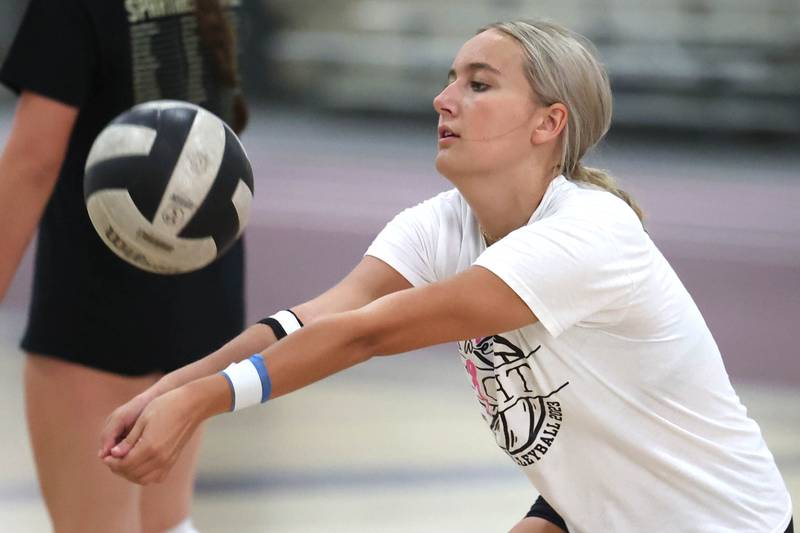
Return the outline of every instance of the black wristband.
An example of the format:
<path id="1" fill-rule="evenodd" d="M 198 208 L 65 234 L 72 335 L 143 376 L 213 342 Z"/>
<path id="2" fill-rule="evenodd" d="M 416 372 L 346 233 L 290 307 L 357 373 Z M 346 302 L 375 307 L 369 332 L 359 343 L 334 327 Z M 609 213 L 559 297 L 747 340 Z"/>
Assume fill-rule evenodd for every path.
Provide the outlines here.
<path id="1" fill-rule="evenodd" d="M 280 340 L 287 335 L 284 329 L 280 323 L 275 319 L 271 317 L 267 317 L 259 321 L 258 323 L 266 325 L 271 328 L 276 338 Z"/>
<path id="2" fill-rule="evenodd" d="M 280 340 L 287 336 L 286 327 L 281 322 L 280 318 L 281 313 L 288 313 L 292 316 L 290 317 L 283 316 L 284 322 L 288 319 L 290 323 L 293 317 L 297 321 L 297 326 L 291 327 L 295 325 L 290 324 L 289 326 L 293 332 L 299 327 L 303 327 L 303 323 L 295 313 L 288 309 L 287 309 L 280 312 L 260 320 L 258 323 L 263 324 L 271 328 L 277 339 Z"/>

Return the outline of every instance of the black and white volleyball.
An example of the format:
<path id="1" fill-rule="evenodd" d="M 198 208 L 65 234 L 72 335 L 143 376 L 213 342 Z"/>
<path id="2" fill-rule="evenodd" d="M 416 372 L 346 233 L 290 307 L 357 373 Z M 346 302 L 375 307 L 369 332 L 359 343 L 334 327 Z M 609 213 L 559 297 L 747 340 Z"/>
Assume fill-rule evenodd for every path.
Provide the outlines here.
<path id="1" fill-rule="evenodd" d="M 234 132 L 218 117 L 198 106 L 182 101 L 154 101 L 138 105 L 114 119 L 97 137 L 89 153 L 85 168 L 84 195 L 89 216 L 100 237 L 119 257 L 144 270 L 162 274 L 186 273 L 204 267 L 224 253 L 240 236 L 248 221 L 254 186 L 251 166 L 244 149 Z"/>

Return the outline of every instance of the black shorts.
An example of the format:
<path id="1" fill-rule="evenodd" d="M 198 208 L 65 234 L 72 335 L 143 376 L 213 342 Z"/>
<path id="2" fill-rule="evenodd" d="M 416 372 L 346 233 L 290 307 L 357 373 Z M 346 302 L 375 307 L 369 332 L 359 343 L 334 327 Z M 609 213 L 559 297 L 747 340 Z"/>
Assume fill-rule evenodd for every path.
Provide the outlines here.
<path id="1" fill-rule="evenodd" d="M 568 532 L 567 526 L 561 517 L 550 505 L 544 498 L 540 495 L 536 500 L 524 518 L 533 517 L 537 517 L 545 520 L 559 527 L 566 532 Z"/>
<path id="2" fill-rule="evenodd" d="M 240 333 L 244 326 L 244 249 L 241 241 L 211 265 L 192 273 L 168 276 L 148 273 L 130 265 L 112 253 L 96 234 L 86 215 L 77 221 L 73 213 L 59 213 L 59 203 L 51 203 L 41 223 L 36 252 L 34 281 L 27 329 L 21 344 L 24 351 L 55 357 L 97 369 L 130 376 L 169 372 L 206 355 Z"/>
<path id="3" fill-rule="evenodd" d="M 564 521 L 561 517 L 547 502 L 542 496 L 539 496 L 526 515 L 526 518 L 531 517 L 536 517 L 541 518 L 559 527 L 563 530 L 568 533 L 567 527 Z M 793 520 L 792 519 L 784 533 L 793 533 Z"/>

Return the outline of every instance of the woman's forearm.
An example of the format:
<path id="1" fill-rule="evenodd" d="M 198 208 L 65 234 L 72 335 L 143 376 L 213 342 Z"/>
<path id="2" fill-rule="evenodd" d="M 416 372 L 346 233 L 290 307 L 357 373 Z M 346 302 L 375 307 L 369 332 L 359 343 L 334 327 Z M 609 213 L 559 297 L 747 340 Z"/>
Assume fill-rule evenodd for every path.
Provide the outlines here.
<path id="1" fill-rule="evenodd" d="M 389 266 L 375 259 L 365 257 L 344 280 L 324 293 L 311 300 L 293 307 L 293 311 L 305 325 L 303 331 L 327 317 L 337 317 L 335 324 L 341 324 L 343 318 L 346 324 L 355 317 L 342 313 L 361 308 L 386 294 L 398 291 L 409 287 L 408 282 Z M 152 398 L 188 383 L 223 370 L 231 363 L 241 361 L 254 354 L 263 352 L 277 341 L 272 329 L 262 324 L 257 324 L 250 327 L 241 334 L 221 348 L 207 357 L 168 374 L 143 394 Z M 327 326 L 323 328 L 321 345 L 325 339 L 340 338 L 341 344 L 347 344 L 349 340 L 334 334 L 325 333 Z M 290 344 L 289 351 L 294 351 L 294 337 L 298 334 L 292 334 L 287 340 Z M 343 362 L 343 368 L 355 364 Z M 313 351 L 301 347 L 300 349 L 313 353 Z M 309 338 L 317 339 L 320 333 Z M 330 359 L 326 362 L 330 364 L 334 361 Z"/>
<path id="2" fill-rule="evenodd" d="M 403 353 L 438 344 L 517 329 L 537 320 L 528 307 L 500 278 L 484 268 L 475 267 L 443 281 L 390 293 L 358 309 L 326 316 L 263 352 L 264 361 L 271 380 L 272 397 L 278 397 L 374 357 Z"/>
<path id="3" fill-rule="evenodd" d="M 275 398 L 315 382 L 368 359 L 371 354 L 367 340 L 365 322 L 361 317 L 365 314 L 357 312 L 337 313 L 321 319 L 262 352 L 272 383 L 272 392 L 269 398 Z M 182 385 L 192 404 L 190 411 L 198 423 L 210 417 L 230 410 L 233 401 L 231 389 L 226 379 L 219 374 L 213 375 L 200 367 L 209 368 L 213 366 L 205 361 L 216 356 L 214 367 L 223 368 L 225 362 L 241 361 L 254 352 L 241 352 L 248 340 L 254 340 L 261 332 L 249 332 L 254 326 L 246 332 L 215 354 L 166 376 L 172 389 Z M 188 382 L 192 375 L 198 376 Z M 237 343 L 236 347 L 229 345 Z"/>
<path id="4" fill-rule="evenodd" d="M 211 354 L 164 376 L 145 393 L 154 397 L 191 382 L 219 372 L 232 363 L 240 361 L 255 353 L 259 353 L 277 341 L 276 337 L 270 328 L 262 324 L 256 324 L 249 327 L 239 335 Z"/>
<path id="5" fill-rule="evenodd" d="M 231 401 L 231 396 L 230 387 L 226 379 L 217 373 L 191 382 L 184 386 L 193 401 L 194 408 L 189 411 L 198 424 L 207 419 L 224 412 L 230 411 Z"/>
<path id="6" fill-rule="evenodd" d="M 369 316 L 362 309 L 328 316 L 317 321 L 278 345 L 269 348 L 263 352 L 264 360 L 272 382 L 271 398 L 281 396 L 327 377 L 369 359 L 372 355 L 369 340 Z"/>

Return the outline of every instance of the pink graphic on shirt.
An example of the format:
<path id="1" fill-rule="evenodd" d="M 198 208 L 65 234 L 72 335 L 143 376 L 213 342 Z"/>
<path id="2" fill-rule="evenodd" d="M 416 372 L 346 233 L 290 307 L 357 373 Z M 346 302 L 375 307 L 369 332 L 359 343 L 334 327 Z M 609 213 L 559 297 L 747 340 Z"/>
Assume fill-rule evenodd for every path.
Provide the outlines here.
<path id="1" fill-rule="evenodd" d="M 467 372 L 471 377 L 472 385 L 478 396 L 481 402 L 484 406 L 488 412 L 490 407 L 488 398 L 484 394 L 480 385 L 479 381 L 477 368 L 474 363 L 474 362 L 470 360 L 466 360 L 465 364 Z"/>
<path id="2" fill-rule="evenodd" d="M 534 358 L 543 346 L 539 345 L 532 350 L 523 350 L 510 339 L 499 334 L 486 337 L 479 337 L 460 342 L 459 347 L 469 379 L 479 401 L 485 412 L 484 418 L 494 433 L 498 445 L 508 453 L 517 464 L 528 466 L 538 462 L 552 445 L 561 427 L 563 416 L 561 402 L 554 396 L 570 382 L 566 381 L 560 386 L 543 391 L 534 371 L 536 363 Z"/>

